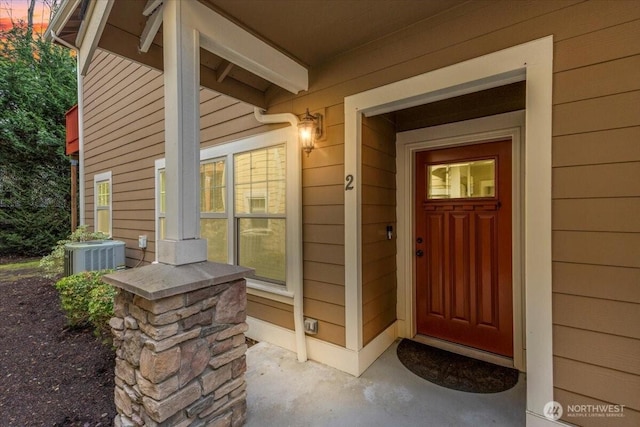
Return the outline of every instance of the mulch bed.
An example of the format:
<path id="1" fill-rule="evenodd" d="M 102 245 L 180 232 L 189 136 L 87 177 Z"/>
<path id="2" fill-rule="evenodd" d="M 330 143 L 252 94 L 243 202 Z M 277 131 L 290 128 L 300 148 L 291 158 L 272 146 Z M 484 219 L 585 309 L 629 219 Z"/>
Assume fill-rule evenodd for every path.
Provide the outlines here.
<path id="1" fill-rule="evenodd" d="M 115 356 L 112 350 L 98 341 L 93 335 L 91 330 L 71 330 L 67 328 L 66 319 L 60 308 L 58 296 L 51 280 L 21 271 L 18 275 L 0 271 L 0 426 L 76 426 L 87 427 L 110 426 L 116 414 L 113 401 Z M 17 261 L 14 259 L 0 259 L 0 264 Z"/>

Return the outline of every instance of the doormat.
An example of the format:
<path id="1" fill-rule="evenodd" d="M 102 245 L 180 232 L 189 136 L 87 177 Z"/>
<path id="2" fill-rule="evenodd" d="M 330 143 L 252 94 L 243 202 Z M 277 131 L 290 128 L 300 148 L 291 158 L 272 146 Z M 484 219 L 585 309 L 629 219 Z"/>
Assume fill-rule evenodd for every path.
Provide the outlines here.
<path id="1" fill-rule="evenodd" d="M 415 374 L 429 381 L 444 387 L 465 392 L 480 393 L 495 393 L 507 390 L 516 385 L 519 374 L 516 369 L 503 367 L 436 348 L 407 339 L 402 339 L 397 348 L 397 355 L 403 365 Z"/>

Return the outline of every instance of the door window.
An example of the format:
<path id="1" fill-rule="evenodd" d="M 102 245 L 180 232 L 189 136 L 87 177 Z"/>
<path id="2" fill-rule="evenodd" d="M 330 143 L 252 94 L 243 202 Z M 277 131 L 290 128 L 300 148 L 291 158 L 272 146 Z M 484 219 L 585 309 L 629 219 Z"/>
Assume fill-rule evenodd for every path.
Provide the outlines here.
<path id="1" fill-rule="evenodd" d="M 470 161 L 459 163 L 453 163 L 430 165 L 427 166 L 427 199 L 433 199 L 481 198 L 494 197 L 496 193 L 495 182 L 495 159 L 483 159 Z"/>

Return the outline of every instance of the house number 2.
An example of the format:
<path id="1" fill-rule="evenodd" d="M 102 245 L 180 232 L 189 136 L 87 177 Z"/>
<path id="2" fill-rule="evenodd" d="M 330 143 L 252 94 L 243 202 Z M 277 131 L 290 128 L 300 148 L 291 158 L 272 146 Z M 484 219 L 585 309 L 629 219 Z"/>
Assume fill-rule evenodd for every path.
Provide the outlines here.
<path id="1" fill-rule="evenodd" d="M 346 180 L 345 191 L 353 190 L 354 188 L 354 183 L 353 185 L 354 179 L 353 175 L 350 174 L 346 176 Z"/>

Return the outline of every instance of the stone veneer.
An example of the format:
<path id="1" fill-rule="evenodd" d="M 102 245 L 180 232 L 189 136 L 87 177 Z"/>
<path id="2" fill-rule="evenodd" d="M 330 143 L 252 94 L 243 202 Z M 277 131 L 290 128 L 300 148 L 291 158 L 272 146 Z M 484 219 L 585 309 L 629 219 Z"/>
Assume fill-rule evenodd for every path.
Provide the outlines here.
<path id="1" fill-rule="evenodd" d="M 205 262 L 180 266 L 157 264 L 108 275 L 104 280 L 119 289 L 114 306 L 114 316 L 110 321 L 116 349 L 115 385 L 115 402 L 118 414 L 113 422 L 116 427 L 132 426 L 221 427 L 244 425 L 246 417 L 245 353 L 247 349 L 244 333 L 247 329 L 246 318 L 246 286 L 244 277 L 252 271 L 242 267 Z"/>

